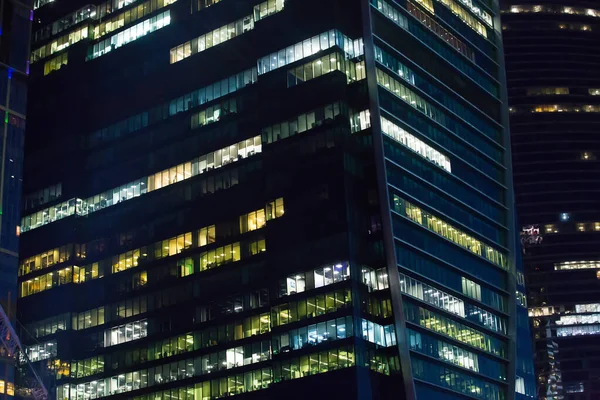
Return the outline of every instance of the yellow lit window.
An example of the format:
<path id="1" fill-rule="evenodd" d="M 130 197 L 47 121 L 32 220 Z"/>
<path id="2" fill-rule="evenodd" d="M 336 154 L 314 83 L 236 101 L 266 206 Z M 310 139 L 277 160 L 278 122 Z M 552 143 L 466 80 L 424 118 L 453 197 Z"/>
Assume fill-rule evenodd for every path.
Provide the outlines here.
<path id="1" fill-rule="evenodd" d="M 393 201 L 394 210 L 404 216 L 424 227 L 455 243 L 459 246 L 470 251 L 475 254 L 484 258 L 496 265 L 502 268 L 507 268 L 507 263 L 506 256 L 497 250 L 485 244 L 480 241 L 431 214 L 420 209 L 420 208 L 395 195 Z"/>
<path id="2" fill-rule="evenodd" d="M 7 382 L 7 386 L 6 391 L 7 395 L 12 396 L 14 396 L 14 384 L 10 382 Z"/>
<path id="3" fill-rule="evenodd" d="M 59 70 L 63 65 L 67 65 L 68 63 L 68 52 L 65 52 L 65 53 L 58 56 L 48 61 L 44 64 L 44 76 L 49 74 L 54 71 Z"/>
<path id="4" fill-rule="evenodd" d="M 240 228 L 240 233 L 244 233 L 256 230 L 264 227 L 266 223 L 265 214 L 265 209 L 259 209 L 261 210 L 254 211 L 244 215 L 240 216 L 239 220 Z"/>
<path id="5" fill-rule="evenodd" d="M 215 225 L 210 225 L 212 226 L 205 227 L 199 230 L 199 247 L 201 247 L 211 243 L 214 243 L 216 239 L 216 230 Z"/>
<path id="6" fill-rule="evenodd" d="M 581 160 L 586 160 L 584 161 L 591 160 L 595 160 L 596 158 L 595 154 L 591 152 L 587 151 L 581 153 Z"/>
<path id="7" fill-rule="evenodd" d="M 589 94 L 592 95 L 597 96 L 595 95 L 600 95 L 600 88 L 595 88 L 591 89 L 588 89 Z"/>
<path id="8" fill-rule="evenodd" d="M 248 250 L 251 255 L 255 255 L 266 251 L 266 241 L 263 239 L 249 243 L 248 246 Z"/>
<path id="9" fill-rule="evenodd" d="M 579 232 L 583 232 L 587 229 L 585 229 L 585 224 L 583 223 L 577 223 L 577 229 Z"/>
<path id="10" fill-rule="evenodd" d="M 432 0 L 417 0 L 417 2 L 427 10 L 433 14 L 435 13 L 433 4 Z"/>
<path id="11" fill-rule="evenodd" d="M 527 91 L 527 95 L 564 95 L 569 94 L 569 89 L 565 87 L 556 87 L 552 88 L 528 88 Z"/>
<path id="12" fill-rule="evenodd" d="M 545 233 L 558 233 L 558 231 L 555 225 L 553 224 L 548 224 L 544 226 Z"/>
<path id="13" fill-rule="evenodd" d="M 179 271 L 179 276 L 182 277 L 188 276 L 193 274 L 194 272 L 194 263 L 192 258 L 186 258 L 178 261 Z"/>
<path id="14" fill-rule="evenodd" d="M 4 380 L 0 380 L 0 393 L 5 393 L 5 382 Z"/>
<path id="15" fill-rule="evenodd" d="M 284 215 L 284 203 L 283 198 L 279 198 L 269 203 L 268 202 L 266 211 L 267 219 L 268 220 L 270 220 L 278 218 Z"/>

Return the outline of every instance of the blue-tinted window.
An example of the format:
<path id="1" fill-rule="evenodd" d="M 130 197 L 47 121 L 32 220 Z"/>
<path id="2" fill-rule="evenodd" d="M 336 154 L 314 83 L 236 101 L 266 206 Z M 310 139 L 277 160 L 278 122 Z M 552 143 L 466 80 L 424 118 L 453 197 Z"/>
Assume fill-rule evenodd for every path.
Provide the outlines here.
<path id="1" fill-rule="evenodd" d="M 395 237 L 412 245 L 466 272 L 498 286 L 504 288 L 506 284 L 506 273 L 490 263 L 479 257 L 430 232 L 426 231 L 422 228 L 406 219 L 400 216 L 394 215 L 393 222 L 393 229 Z"/>

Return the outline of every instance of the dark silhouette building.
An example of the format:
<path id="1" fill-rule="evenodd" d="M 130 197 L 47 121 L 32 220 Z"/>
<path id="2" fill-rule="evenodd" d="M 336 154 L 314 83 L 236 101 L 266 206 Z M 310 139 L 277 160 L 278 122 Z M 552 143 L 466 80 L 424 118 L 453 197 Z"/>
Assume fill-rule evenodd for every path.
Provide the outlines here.
<path id="1" fill-rule="evenodd" d="M 35 15 L 25 183 L 28 201 L 22 223 L 19 317 L 29 333 L 31 359 L 54 366 L 57 399 L 214 399 L 236 395 L 241 399 L 413 399 L 463 399 L 504 400 L 527 394 L 515 359 L 517 269 L 509 142 L 498 7 L 493 1 L 451 0 L 254 0 L 111 0 L 90 5 L 82 2 L 58 0 L 41 5 Z"/>
<path id="2" fill-rule="evenodd" d="M 29 47 L 31 24 L 31 5 L 29 1 L 11 0 L 0 0 L 0 108 L 2 115 L 0 126 L 0 303 L 8 316 L 14 324 L 18 288 L 17 279 L 21 208 L 21 196 L 23 157 L 23 151 L 25 132 L 27 89 L 27 81 L 29 70 Z M 2 348 L 0 352 L 0 399 L 11 399 L 15 394 L 15 370 L 14 359 L 6 356 L 6 349 Z"/>
<path id="3" fill-rule="evenodd" d="M 538 395 L 540 399 L 600 399 L 600 204 L 596 195 L 596 186 L 600 176 L 600 140 L 598 134 L 600 123 L 600 6 L 597 2 L 582 1 L 560 2 L 506 1 L 503 5 L 503 25 L 510 113 L 516 203 L 521 229 L 528 293 L 527 300 L 534 338 Z"/>

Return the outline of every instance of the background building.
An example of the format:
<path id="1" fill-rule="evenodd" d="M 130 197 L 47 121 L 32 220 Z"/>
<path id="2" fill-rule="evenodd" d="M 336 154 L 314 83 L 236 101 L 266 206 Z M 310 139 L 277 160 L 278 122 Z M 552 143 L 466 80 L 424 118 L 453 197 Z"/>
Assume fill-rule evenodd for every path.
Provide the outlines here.
<path id="1" fill-rule="evenodd" d="M 600 122 L 600 5 L 596 2 L 577 1 L 563 2 L 506 1 L 503 7 L 503 24 L 512 136 L 516 201 L 525 252 L 524 258 L 528 290 L 528 307 L 533 326 L 538 393 L 540 399 L 600 399 L 600 256 L 598 245 L 600 238 L 600 204 L 595 197 L 599 173 L 600 140 L 598 134 Z"/>
<path id="2" fill-rule="evenodd" d="M 0 108 L 4 116 L 0 120 L 0 303 L 14 323 L 17 294 L 17 280 L 19 237 L 19 227 L 21 215 L 21 195 L 23 152 L 27 90 L 27 83 L 30 31 L 31 27 L 30 14 L 31 6 L 28 1 L 10 0 L 0 0 Z M 6 352 L 0 351 L 0 400 L 14 397 L 15 372 L 13 359 L 6 356 Z"/>
<path id="3" fill-rule="evenodd" d="M 525 394 L 515 361 L 517 266 L 507 117 L 498 7 L 491 1 L 453 0 L 267 0 L 164 0 L 112 1 L 88 5 L 82 2 L 60 0 L 38 5 L 32 51 L 32 80 L 26 170 L 26 201 L 22 227 L 19 315 L 27 330 L 30 359 L 53 366 L 57 399 L 88 399 L 108 396 L 126 399 L 213 399 L 237 394 L 244 398 L 445 399 L 512 399 L 516 389 Z"/>

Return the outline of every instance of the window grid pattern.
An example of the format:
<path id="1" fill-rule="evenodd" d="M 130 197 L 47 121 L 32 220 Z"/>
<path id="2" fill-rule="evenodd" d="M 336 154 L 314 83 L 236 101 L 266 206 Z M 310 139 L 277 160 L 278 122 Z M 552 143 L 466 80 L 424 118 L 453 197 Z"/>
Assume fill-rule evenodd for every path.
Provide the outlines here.
<path id="1" fill-rule="evenodd" d="M 93 28 L 93 38 L 98 39 L 105 35 L 130 24 L 162 8 L 170 5 L 176 2 L 176 0 L 148 0 L 148 1 L 112 17 L 105 19 Z"/>
<path id="2" fill-rule="evenodd" d="M 279 12 L 284 9 L 284 0 L 268 0 L 254 7 L 254 14 L 246 16 L 236 21 L 223 26 L 180 45 L 170 50 L 170 63 L 172 64 L 225 42 L 254 29 L 254 25 L 258 20 Z"/>
<path id="3" fill-rule="evenodd" d="M 570 15 L 580 15 L 590 17 L 600 18 L 600 10 L 576 7 L 547 4 L 548 5 L 513 5 L 507 10 L 501 11 L 504 13 L 530 13 L 528 12 L 539 13 L 561 14 Z"/>
<path id="4" fill-rule="evenodd" d="M 393 210 L 399 213 L 403 216 L 431 231 L 436 233 L 461 247 L 479 256 L 484 258 L 495 265 L 506 270 L 508 270 L 507 259 L 504 254 L 469 235 L 427 212 L 394 194 L 393 203 Z"/>
<path id="5" fill-rule="evenodd" d="M 57 387 L 57 394 L 60 398 L 81 399 L 93 399 L 116 394 L 125 393 L 139 389 L 190 378 L 238 367 L 236 360 L 241 360 L 243 366 L 269 360 L 271 356 L 270 341 L 263 341 L 236 348 L 232 348 L 219 352 L 173 362 L 153 367 L 78 384 L 68 384 Z"/>
<path id="6" fill-rule="evenodd" d="M 263 144 L 270 144 L 279 141 L 322 125 L 325 121 L 332 120 L 342 113 L 342 103 L 336 102 L 317 109 L 301 114 L 287 121 L 281 122 L 262 129 L 261 133 Z"/>
<path id="7" fill-rule="evenodd" d="M 41 47 L 32 51 L 31 56 L 31 62 L 32 64 L 46 57 L 56 53 L 78 42 L 87 38 L 89 33 L 89 27 L 86 25 L 74 31 L 64 35 Z"/>
<path id="8" fill-rule="evenodd" d="M 461 54 L 462 54 L 470 60 L 475 62 L 475 54 L 473 50 L 462 41 L 443 27 L 428 15 L 409 1 L 407 1 L 407 9 L 409 13 L 419 20 L 419 21 L 440 38 L 447 43 Z"/>
<path id="9" fill-rule="evenodd" d="M 305 64 L 299 66 L 288 71 L 287 79 L 288 87 L 292 87 L 335 71 L 339 71 L 345 74 L 349 83 L 364 79 L 366 77 L 364 61 L 356 63 L 352 61 L 345 59 L 342 54 L 336 53 L 331 53 Z"/>
<path id="10" fill-rule="evenodd" d="M 257 72 L 256 68 L 252 68 L 226 78 L 186 94 L 178 97 L 121 121 L 93 132 L 87 136 L 85 145 L 90 148 L 106 142 L 137 131 L 141 129 L 167 119 L 181 112 L 185 112 L 191 109 L 233 93 L 240 90 L 249 85 L 256 83 L 257 79 Z"/>
<path id="11" fill-rule="evenodd" d="M 68 284 L 73 282 L 73 267 L 69 267 L 56 271 L 47 273 L 35 278 L 22 282 L 21 282 L 19 298 L 21 298 L 38 293 L 63 285 Z"/>
<path id="12" fill-rule="evenodd" d="M 171 21 L 170 9 L 159 14 L 111 36 L 111 37 L 94 44 L 90 49 L 87 60 L 92 60 L 102 56 L 116 49 L 147 35 L 163 28 L 169 25 Z"/>
<path id="13" fill-rule="evenodd" d="M 475 372 L 479 372 L 478 356 L 474 353 L 449 343 L 431 338 L 408 328 L 408 337 L 410 349 L 418 352 L 459 366 L 471 370 Z"/>
<path id="14" fill-rule="evenodd" d="M 573 326 L 565 327 L 558 327 L 556 330 L 556 336 L 560 337 L 577 336 L 597 335 L 600 334 L 600 324 L 594 325 Z"/>
<path id="15" fill-rule="evenodd" d="M 48 342 L 36 344 L 25 348 L 25 352 L 30 362 L 34 362 L 48 359 L 57 356 L 57 344 L 56 339 Z"/>
<path id="16" fill-rule="evenodd" d="M 44 63 L 44 77 L 52 72 L 59 70 L 63 65 L 67 65 L 68 63 L 68 53 L 66 52 Z"/>
<path id="17" fill-rule="evenodd" d="M 323 266 L 307 272 L 296 273 L 288 276 L 287 278 L 279 280 L 278 285 L 278 297 L 287 296 L 330 285 L 350 279 L 350 267 L 347 261 L 335 264 Z"/>
<path id="18" fill-rule="evenodd" d="M 191 116 L 191 129 L 197 129 L 209 124 L 215 123 L 220 121 L 221 117 L 224 117 L 228 115 L 237 113 L 237 98 L 230 98 L 206 108 L 196 113 Z"/>
<path id="19" fill-rule="evenodd" d="M 86 5 L 78 10 L 60 18 L 52 23 L 45 26 L 32 34 L 32 43 L 46 39 L 88 19 L 98 19 L 97 7 L 93 5 Z"/>
<path id="20" fill-rule="evenodd" d="M 70 371 L 69 375 L 73 378 L 82 378 L 104 372 L 104 359 L 102 355 L 97 357 L 92 357 L 84 360 L 72 361 L 70 367 Z"/>
<path id="21" fill-rule="evenodd" d="M 325 342 L 329 342 L 342 339 L 353 336 L 353 329 L 352 316 L 347 316 L 297 328 L 281 334 L 274 335 L 272 339 L 273 345 L 273 354 L 285 353 L 291 351 L 303 349 Z"/>
<path id="22" fill-rule="evenodd" d="M 271 314 L 272 327 L 280 326 L 337 311 L 337 310 L 346 308 L 350 306 L 352 299 L 351 290 L 347 289 L 343 289 L 335 291 L 329 292 L 323 294 L 312 296 L 308 298 L 290 302 L 272 307 Z"/>
<path id="23" fill-rule="evenodd" d="M 296 379 L 340 369 L 351 367 L 355 365 L 354 350 L 353 346 L 343 346 L 345 347 L 336 348 L 315 353 L 288 360 L 273 363 L 273 382 L 276 383 Z"/>
<path id="24" fill-rule="evenodd" d="M 147 336 L 148 322 L 146 319 L 132 322 L 122 325 L 113 327 L 104 331 L 104 347 L 108 347 L 137 340 Z"/>
<path id="25" fill-rule="evenodd" d="M 439 0 L 442 4 L 448 8 L 448 9 L 468 26 L 476 32 L 485 38 L 488 38 L 488 33 L 487 28 L 462 6 L 454 0 Z M 492 27 L 492 20 L 490 15 L 486 13 L 486 17 L 490 17 L 483 19 Z M 470 3 L 472 3 L 468 0 L 466 0 Z"/>
<path id="26" fill-rule="evenodd" d="M 330 30 L 280 50 L 258 60 L 258 74 L 261 75 L 316 54 L 321 51 L 329 49 L 333 47 L 337 47 L 343 50 L 347 58 L 351 59 L 362 55 L 364 50 L 363 45 L 362 38 L 354 41 L 347 37 L 337 30 Z"/>
<path id="27" fill-rule="evenodd" d="M 451 159 L 435 149 L 397 125 L 383 117 L 381 117 L 381 128 L 383 133 L 414 152 L 436 165 L 450 173 L 451 173 Z"/>
<path id="28" fill-rule="evenodd" d="M 498 385 L 446 367 L 442 365 L 420 359 L 413 356 L 411 357 L 412 365 L 412 370 L 415 377 L 464 394 L 470 397 L 485 400 L 506 400 L 506 389 L 502 388 Z"/>
<path id="29" fill-rule="evenodd" d="M 48 268 L 60 263 L 68 261 L 71 259 L 73 250 L 73 244 L 68 244 L 44 252 L 28 258 L 22 261 L 19 267 L 19 276 L 22 276 L 38 270 Z M 79 250 L 81 247 L 78 245 L 74 245 L 78 256 L 80 255 Z"/>
<path id="30" fill-rule="evenodd" d="M 415 279 L 409 276 L 399 273 L 400 281 L 400 289 L 401 291 L 427 303 L 464 318 L 466 316 L 465 311 L 465 306 L 464 301 L 436 288 Z"/>
<path id="31" fill-rule="evenodd" d="M 375 57 L 378 62 L 385 66 L 404 81 L 414 87 L 418 88 L 442 104 L 449 110 L 481 131 L 487 131 L 494 132 L 495 137 L 499 137 L 502 133 L 498 128 L 497 124 L 481 117 L 480 113 L 473 111 L 471 106 L 468 107 L 457 101 L 455 93 L 447 90 L 442 90 L 438 87 L 440 83 L 433 83 L 436 79 L 429 78 L 425 78 L 426 74 L 419 74 L 399 60 L 398 56 L 391 54 L 379 46 L 375 46 Z"/>
<path id="32" fill-rule="evenodd" d="M 262 152 L 261 136 L 257 136 L 207 154 L 157 173 L 126 184 L 84 200 L 80 199 L 73 199 L 43 210 L 31 215 L 23 217 L 21 226 L 22 233 L 73 215 L 85 215 L 159 189 L 204 173 Z"/>
<path id="33" fill-rule="evenodd" d="M 73 313 L 72 318 L 72 323 L 71 325 L 74 330 L 79 330 L 86 329 L 97 326 L 105 324 L 105 306 L 96 308 L 78 313 Z"/>
<path id="34" fill-rule="evenodd" d="M 470 327 L 458 322 L 408 302 L 405 302 L 405 308 L 406 320 L 437 333 L 447 336 L 453 339 L 471 346 L 501 357 L 505 357 L 506 348 L 506 344 L 499 340 Z"/>
<path id="35" fill-rule="evenodd" d="M 388 91 L 394 96 L 425 115 L 431 120 L 436 122 L 463 139 L 470 141 L 475 145 L 480 147 L 481 151 L 485 153 L 492 158 L 496 158 L 496 154 L 498 154 L 498 148 L 491 144 L 486 138 L 496 141 L 499 136 L 496 131 L 487 131 L 484 134 L 481 130 L 473 128 L 459 121 L 441 109 L 414 92 L 379 68 L 377 70 L 377 81 L 378 85 Z"/>

